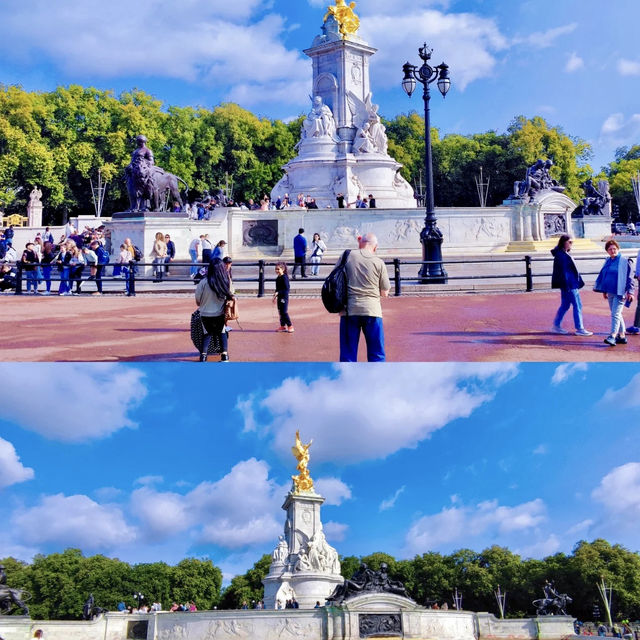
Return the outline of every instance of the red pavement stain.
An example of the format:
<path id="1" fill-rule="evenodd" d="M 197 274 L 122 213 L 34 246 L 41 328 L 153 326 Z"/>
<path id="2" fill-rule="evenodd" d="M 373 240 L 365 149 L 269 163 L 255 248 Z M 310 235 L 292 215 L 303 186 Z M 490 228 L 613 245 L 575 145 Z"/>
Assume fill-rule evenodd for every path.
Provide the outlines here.
<path id="1" fill-rule="evenodd" d="M 560 298 L 556 292 L 485 294 L 389 298 L 383 301 L 387 361 L 640 361 L 640 336 L 630 336 L 628 346 L 607 347 L 603 342 L 609 327 L 609 308 L 600 294 L 585 290 L 582 294 L 586 327 L 596 333 L 591 337 L 553 335 L 549 331 Z M 0 361 L 197 361 L 197 356 L 189 335 L 190 316 L 195 307 L 192 296 L 149 294 L 131 298 L 121 296 L 83 297 L 0 296 L 0 320 L 3 338 L 0 344 Z M 295 334 L 276 334 L 277 313 L 269 298 L 243 298 L 239 299 L 242 331 L 235 322 L 230 338 L 230 358 L 236 362 L 336 361 L 339 357 L 338 342 L 339 317 L 326 312 L 319 298 L 291 298 L 290 312 L 295 328 Z M 633 322 L 635 304 L 623 313 L 628 326 Z M 567 329 L 573 329 L 570 312 L 563 323 Z M 360 344 L 359 360 L 366 360 L 364 344 Z"/>

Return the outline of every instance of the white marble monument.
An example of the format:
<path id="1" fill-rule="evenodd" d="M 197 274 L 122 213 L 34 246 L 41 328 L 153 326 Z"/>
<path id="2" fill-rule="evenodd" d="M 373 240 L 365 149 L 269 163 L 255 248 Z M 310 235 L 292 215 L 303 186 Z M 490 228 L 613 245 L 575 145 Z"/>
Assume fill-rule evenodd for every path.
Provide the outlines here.
<path id="1" fill-rule="evenodd" d="M 322 527 L 320 511 L 324 498 L 316 493 L 308 471 L 309 449 L 311 443 L 303 445 L 297 432 L 295 445 L 292 450 L 298 462 L 297 468 L 301 475 L 292 477 L 293 486 L 282 507 L 287 513 L 284 532 L 273 552 L 269 574 L 263 579 L 265 609 L 285 608 L 286 601 L 295 598 L 302 609 L 312 609 L 319 601 L 321 606 L 339 583 L 344 581 L 340 573 L 340 564 L 337 551 L 327 543 Z"/>
<path id="2" fill-rule="evenodd" d="M 378 208 L 416 208 L 412 186 L 399 174 L 401 165 L 388 155 L 386 130 L 380 119 L 377 105 L 372 103 L 369 79 L 369 58 L 377 51 L 357 36 L 359 21 L 353 10 L 354 2 L 348 7 L 343 0 L 338 0 L 326 13 L 321 35 L 315 38 L 311 48 L 303 52 L 313 60 L 312 106 L 303 123 L 300 140 L 297 145 L 298 156 L 283 167 L 285 174 L 270 193 L 274 201 L 288 193 L 293 199 L 299 192 L 314 198 L 319 208 L 337 207 L 336 198 L 342 193 L 346 203 L 355 203 L 358 195 L 365 198 L 373 194 Z"/>
<path id="3" fill-rule="evenodd" d="M 27 206 L 28 226 L 31 227 L 38 227 L 42 226 L 42 219 L 43 205 L 41 201 L 42 192 L 36 185 L 29 195 L 29 201 Z"/>

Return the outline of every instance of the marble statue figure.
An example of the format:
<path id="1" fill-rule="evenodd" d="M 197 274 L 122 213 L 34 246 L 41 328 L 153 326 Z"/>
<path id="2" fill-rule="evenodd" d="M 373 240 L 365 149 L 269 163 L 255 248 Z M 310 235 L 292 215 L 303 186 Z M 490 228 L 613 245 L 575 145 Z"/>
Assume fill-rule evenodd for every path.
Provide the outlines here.
<path id="1" fill-rule="evenodd" d="M 312 99 L 312 108 L 303 122 L 303 137 L 308 139 L 327 136 L 335 140 L 336 130 L 336 126 L 332 111 L 328 106 L 323 103 L 323 99 L 319 95 Z"/>

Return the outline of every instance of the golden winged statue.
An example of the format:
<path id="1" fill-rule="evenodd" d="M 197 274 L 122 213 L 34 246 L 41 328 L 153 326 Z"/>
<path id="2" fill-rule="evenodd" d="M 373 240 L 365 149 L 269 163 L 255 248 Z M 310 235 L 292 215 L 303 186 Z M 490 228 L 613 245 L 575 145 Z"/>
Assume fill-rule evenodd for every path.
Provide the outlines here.
<path id="1" fill-rule="evenodd" d="M 299 476 L 292 476 L 295 488 L 295 493 L 306 492 L 313 491 L 313 481 L 310 476 L 308 471 L 309 453 L 309 449 L 313 441 L 312 439 L 306 446 L 300 439 L 299 430 L 297 430 L 295 446 L 292 447 L 292 452 L 298 463 L 296 468 L 299 472 Z"/>
<path id="2" fill-rule="evenodd" d="M 339 26 L 339 31 L 343 39 L 348 35 L 357 33 L 360 25 L 359 17 L 355 14 L 354 10 L 356 3 L 351 1 L 348 6 L 345 0 L 336 0 L 336 6 L 329 6 L 323 22 L 326 22 L 330 16 L 334 16 Z"/>

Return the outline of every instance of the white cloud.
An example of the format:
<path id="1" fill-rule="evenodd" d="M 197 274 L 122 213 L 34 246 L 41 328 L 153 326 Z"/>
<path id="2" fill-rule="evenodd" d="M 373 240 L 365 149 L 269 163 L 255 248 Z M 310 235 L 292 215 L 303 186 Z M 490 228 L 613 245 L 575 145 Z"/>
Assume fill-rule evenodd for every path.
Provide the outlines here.
<path id="1" fill-rule="evenodd" d="M 101 501 L 106 502 L 114 501 L 123 494 L 122 490 L 115 487 L 103 487 L 97 489 L 93 491 L 93 495 Z"/>
<path id="2" fill-rule="evenodd" d="M 26 467 L 22 464 L 13 444 L 1 438 L 0 439 L 0 489 L 32 479 L 35 476 L 33 468 Z"/>
<path id="3" fill-rule="evenodd" d="M 585 534 L 594 524 L 594 520 L 590 519 L 586 519 L 579 522 L 572 526 L 567 530 L 566 534 L 572 536 Z"/>
<path id="4" fill-rule="evenodd" d="M 569 24 L 552 28 L 545 31 L 534 32 L 525 37 L 518 37 L 514 39 L 513 44 L 526 44 L 535 46 L 537 48 L 546 48 L 552 46 L 558 38 L 573 32 L 578 27 L 578 23 L 571 23 Z"/>
<path id="5" fill-rule="evenodd" d="M 340 505 L 344 501 L 352 498 L 352 493 L 350 487 L 341 480 L 337 478 L 329 477 L 319 478 L 314 481 L 316 491 L 326 499 L 326 505 Z"/>
<path id="6" fill-rule="evenodd" d="M 417 11 L 410 8 L 405 12 L 397 10 L 396 5 L 389 3 L 390 14 L 363 17 L 359 34 L 366 40 L 375 44 L 379 50 L 371 63 L 377 86 L 385 88 L 399 86 L 402 75 L 402 63 L 407 60 L 417 65 L 420 61 L 417 52 L 418 45 L 424 42 L 425 34 L 428 34 L 428 44 L 434 51 L 432 60 L 436 65 L 445 60 L 452 70 L 452 85 L 462 90 L 472 81 L 491 75 L 497 62 L 494 54 L 506 48 L 508 43 L 505 37 L 501 34 L 495 21 L 469 13 L 447 14 L 434 10 Z"/>
<path id="7" fill-rule="evenodd" d="M 344 540 L 349 527 L 345 524 L 331 521 L 327 521 L 329 522 L 323 523 L 323 530 L 328 540 L 335 543 Z"/>
<path id="8" fill-rule="evenodd" d="M 574 375 L 581 372 L 586 372 L 588 369 L 588 365 L 583 362 L 579 362 L 575 363 L 565 363 L 558 366 L 555 370 L 551 380 L 551 384 L 557 385 L 564 382 Z"/>
<path id="9" fill-rule="evenodd" d="M 548 449 L 546 445 L 544 444 L 540 444 L 533 450 L 533 454 L 536 455 L 544 455 L 548 453 Z"/>
<path id="10" fill-rule="evenodd" d="M 140 370 L 122 365 L 104 364 L 57 364 L 3 364 L 3 418 L 50 439 L 69 442 L 78 442 L 105 437 L 123 428 L 134 428 L 138 425 L 127 415 L 148 393 L 143 381 L 144 375 Z M 49 412 L 43 411 L 41 407 L 68 407 L 62 419 L 52 419 Z M 32 402 L 32 389 L 38 389 L 38 402 Z"/>
<path id="11" fill-rule="evenodd" d="M 84 495 L 65 496 L 61 494 L 44 496 L 36 507 L 18 509 L 11 517 L 11 523 L 14 528 L 14 537 L 26 543 L 34 545 L 52 543 L 62 546 L 72 546 L 87 550 L 106 549 L 113 549 L 119 546 L 134 541 L 137 532 L 126 523 L 121 509 L 112 505 L 100 505 Z"/>
<path id="12" fill-rule="evenodd" d="M 569 57 L 565 66 L 565 71 L 570 73 L 578 70 L 584 68 L 584 60 L 580 57 L 574 52 L 572 52 Z"/>
<path id="13" fill-rule="evenodd" d="M 607 389 L 601 401 L 603 404 L 613 404 L 620 408 L 632 408 L 640 406 L 640 374 L 637 374 L 631 378 L 628 384 L 621 388 L 616 390 L 612 389 Z"/>
<path id="14" fill-rule="evenodd" d="M 100 0 L 66 0 L 63 8 L 42 0 L 25 0 L 21 2 L 11 2 L 0 8 L 0 20 L 7 32 L 0 45 L 0 52 L 5 58 L 17 57 L 23 60 L 47 58 L 69 75 L 88 74 L 104 77 L 161 77 L 231 87 L 260 79 L 259 90 L 267 93 L 272 81 L 299 80 L 308 75 L 306 64 L 300 52 L 286 50 L 280 36 L 289 28 L 284 17 L 271 13 L 259 19 L 252 19 L 253 10 L 266 8 L 262 0 L 237 0 L 233 2 L 210 2 L 206 0 L 184 0 L 177 9 L 174 0 L 157 0 L 151 3 L 115 0 L 105 3 Z M 289 95 L 289 102 L 300 97 Z"/>
<path id="15" fill-rule="evenodd" d="M 159 493 L 150 487 L 146 486 L 133 492 L 131 498 L 131 510 L 142 523 L 147 538 L 154 541 L 161 540 L 186 530 L 191 526 L 193 516 L 189 509 L 189 505 L 185 497 L 176 493 L 166 492 Z"/>
<path id="16" fill-rule="evenodd" d="M 147 486 L 157 484 L 161 484 L 164 480 L 163 476 L 157 475 L 148 475 L 139 478 L 134 481 L 134 484 L 138 484 L 140 485 Z"/>
<path id="17" fill-rule="evenodd" d="M 626 76 L 629 75 L 635 76 L 640 74 L 640 62 L 626 59 L 620 59 L 617 64 L 617 68 L 619 73 Z"/>
<path id="18" fill-rule="evenodd" d="M 617 112 L 612 114 L 606 118 L 601 128 L 600 136 L 602 140 L 609 144 L 618 146 L 632 144 L 637 137 L 640 136 L 640 113 L 633 114 L 625 119 L 625 114 Z"/>
<path id="19" fill-rule="evenodd" d="M 410 528 L 406 537 L 407 552 L 411 555 L 436 549 L 445 544 L 454 544 L 464 540 L 466 546 L 470 537 L 479 536 L 486 533 L 503 535 L 530 530 L 536 527 L 546 519 L 546 508 L 541 498 L 512 507 L 500 506 L 496 500 L 482 502 L 472 507 L 456 506 L 443 509 L 440 513 L 420 517 Z"/>
<path id="20" fill-rule="evenodd" d="M 240 548 L 247 545 L 275 540 L 282 529 L 282 524 L 277 518 L 286 490 L 269 477 L 269 466 L 264 462 L 253 458 L 238 463 L 220 480 L 213 482 L 203 482 L 186 494 L 170 492 L 159 492 L 148 486 L 137 490 L 132 494 L 131 509 L 141 521 L 143 534 L 153 540 L 162 540 L 181 532 L 189 531 L 198 540 L 230 548 Z"/>
<path id="21" fill-rule="evenodd" d="M 467 417 L 476 409 L 493 398 L 497 388 L 512 378 L 518 371 L 517 365 L 501 363 L 481 364 L 449 363 L 429 364 L 417 363 L 397 365 L 389 362 L 385 367 L 363 367 L 356 365 L 335 365 L 335 378 L 321 377 L 308 382 L 300 378 L 286 378 L 278 387 L 267 391 L 262 399 L 255 398 L 249 420 L 254 420 L 255 413 L 269 411 L 271 423 L 259 428 L 273 434 L 275 448 L 288 457 L 296 429 L 303 425 L 302 436 L 305 441 L 315 438 L 310 454 L 315 461 L 332 460 L 355 462 L 386 457 L 401 449 L 415 447 L 434 432 L 457 418 Z M 248 414 L 245 405 L 245 420 Z"/>
<path id="22" fill-rule="evenodd" d="M 546 539 L 540 540 L 522 548 L 516 549 L 515 552 L 516 553 L 524 558 L 543 558 L 553 554 L 559 551 L 561 546 L 560 541 L 555 534 L 550 534 Z"/>
<path id="23" fill-rule="evenodd" d="M 640 516 L 640 462 L 631 462 L 615 468 L 602 478 L 601 482 L 592 492 L 592 498 L 603 505 L 605 510 L 609 515 L 609 519 L 614 519 L 618 525 L 628 524 L 634 526 Z"/>
<path id="24" fill-rule="evenodd" d="M 406 487 L 404 485 L 398 489 L 393 495 L 386 499 L 381 502 L 379 506 L 379 511 L 385 511 L 393 508 L 396 502 L 400 495 L 404 492 Z"/>

